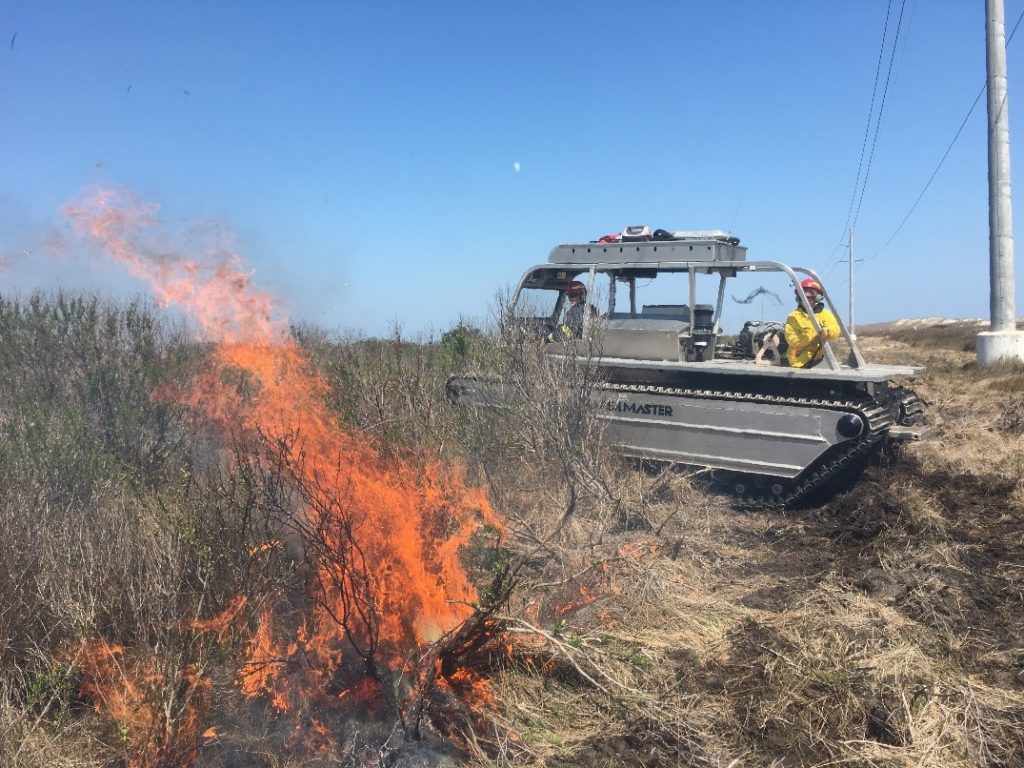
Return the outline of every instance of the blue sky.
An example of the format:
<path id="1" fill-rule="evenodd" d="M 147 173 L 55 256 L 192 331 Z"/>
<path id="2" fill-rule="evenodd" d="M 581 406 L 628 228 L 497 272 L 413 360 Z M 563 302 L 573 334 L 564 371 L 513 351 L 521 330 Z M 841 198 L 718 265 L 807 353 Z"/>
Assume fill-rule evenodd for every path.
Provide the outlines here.
<path id="1" fill-rule="evenodd" d="M 596 1 L 522 3 L 16 2 L 0 8 L 0 236 L 0 291 L 27 292 L 36 286 L 99 289 L 121 295 L 145 289 L 85 255 L 54 265 L 40 246 L 55 231 L 67 228 L 59 209 L 92 185 L 124 186 L 158 205 L 168 223 L 215 219 L 232 229 L 258 283 L 283 298 L 293 318 L 332 328 L 384 334 L 396 320 L 409 332 L 442 331 L 460 318 L 483 318 L 497 289 L 508 286 L 558 242 L 585 241 L 634 223 L 669 229 L 728 229 L 740 236 L 753 258 L 782 260 L 820 270 L 845 313 L 846 264 L 837 265 L 861 155 L 889 0 L 736 0 L 627 4 Z M 884 84 L 898 13 L 903 17 L 880 129 L 856 227 L 858 323 L 919 316 L 988 317 L 988 256 L 986 118 L 983 98 L 925 197 L 898 236 L 882 250 L 942 157 L 985 80 L 984 0 L 893 0 L 879 88 Z M 1023 103 L 1024 30 L 1008 49 L 1011 132 Z M 1008 30 L 1024 9 L 1024 0 L 1005 0 Z M 1024 314 L 1024 275 L 1018 274 L 1017 315 Z M 1023 158 L 1013 145 L 1014 178 L 1021 178 Z"/>

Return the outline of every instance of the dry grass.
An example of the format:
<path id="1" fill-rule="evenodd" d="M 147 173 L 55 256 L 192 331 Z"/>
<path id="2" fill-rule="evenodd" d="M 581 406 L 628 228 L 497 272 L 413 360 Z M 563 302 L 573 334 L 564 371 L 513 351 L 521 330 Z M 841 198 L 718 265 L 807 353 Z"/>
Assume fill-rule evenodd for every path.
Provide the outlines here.
<path id="1" fill-rule="evenodd" d="M 795 513 L 734 512 L 723 499 L 706 496 L 680 475 L 654 476 L 618 469 L 615 491 L 653 524 L 643 531 L 607 531 L 600 541 L 567 539 L 555 557 L 542 560 L 514 610 L 538 629 L 499 676 L 503 714 L 495 719 L 496 732 L 509 729 L 516 737 L 490 743 L 505 765 L 708 765 L 1013 766 L 1024 764 L 1024 452 L 1016 429 L 1007 425 L 1008 401 L 1024 382 L 1017 365 L 977 371 L 961 337 L 929 340 L 919 333 L 913 346 L 891 339 L 867 339 L 869 358 L 927 363 L 930 371 L 914 385 L 928 403 L 936 437 L 885 458 L 854 490 L 819 509 Z"/>
<path id="2" fill-rule="evenodd" d="M 139 345 L 128 344 L 123 322 L 94 359 L 38 354 L 52 339 L 44 306 L 24 322 L 0 312 L 0 320 L 21 328 L 17 355 L 0 358 L 19 372 L 0 389 L 2 427 L 36 442 L 4 443 L 0 551 L 6 576 L 0 582 L 0 765 L 110 766 L 130 763 L 130 741 L 114 722 L 71 694 L 67 644 L 98 634 L 125 642 L 140 659 L 159 651 L 171 682 L 185 660 L 204 664 L 213 681 L 210 714 L 227 734 L 199 751 L 198 766 L 384 765 L 623 766 L 1024 766 L 1024 500 L 1023 369 L 1014 365 L 977 370 L 964 328 L 863 337 L 868 359 L 928 365 L 914 387 L 926 402 L 935 437 L 884 457 L 854 489 L 820 508 L 785 513 L 737 511 L 684 472 L 647 473 L 608 454 L 588 400 L 593 377 L 587 366 L 542 363 L 534 339 L 511 339 L 499 352 L 487 345 L 332 339 L 305 329 L 299 334 L 333 388 L 332 404 L 340 417 L 374 435 L 386 451 L 415 456 L 426 439 L 431 457 L 463 457 L 510 525 L 505 550 L 467 554 L 480 583 L 514 567 L 518 586 L 501 609 L 505 628 L 474 662 L 490 676 L 495 703 L 444 742 L 434 733 L 423 743 L 390 751 L 388 723 L 338 718 L 335 752 L 310 760 L 293 754 L 266 710 L 241 704 L 233 688 L 231 644 L 216 650 L 181 631 L 180 615 L 213 615 L 237 592 L 255 596 L 301 582 L 287 548 L 262 565 L 249 555 L 254 545 L 276 538 L 273 517 L 294 503 L 286 483 L 236 445 L 232 473 L 218 460 L 224 448 L 177 413 L 132 393 L 141 359 L 147 388 L 170 372 L 169 351 L 138 318 Z M 443 403 L 442 383 L 453 367 L 470 362 L 498 375 L 514 408 L 490 414 L 453 411 Z M 94 415 L 82 406 L 101 383 L 120 405 Z M 142 424 L 146 450 L 127 439 Z M 74 322 L 100 335 L 85 312 Z M 61 416 L 36 422 L 55 403 Z M 60 365 L 24 367 L 43 357 Z M 13 407 L 31 393 L 31 408 Z"/>

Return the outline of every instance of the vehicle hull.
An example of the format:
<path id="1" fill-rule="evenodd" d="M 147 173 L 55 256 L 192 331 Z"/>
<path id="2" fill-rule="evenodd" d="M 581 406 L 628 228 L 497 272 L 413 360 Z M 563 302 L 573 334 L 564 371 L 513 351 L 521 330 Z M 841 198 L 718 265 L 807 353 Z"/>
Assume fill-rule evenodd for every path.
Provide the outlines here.
<path id="1" fill-rule="evenodd" d="M 920 436 L 921 405 L 913 393 L 882 378 L 891 371 L 879 365 L 870 376 L 862 369 L 848 374 L 832 370 L 828 376 L 800 370 L 793 376 L 771 375 L 766 368 L 746 368 L 732 361 L 732 370 L 710 364 L 684 364 L 639 371 L 632 361 L 600 361 L 602 380 L 593 387 L 592 397 L 597 417 L 604 423 L 606 440 L 622 454 L 641 460 L 705 467 L 727 477 L 733 489 L 754 504 L 796 504 L 814 491 L 849 478 L 851 471 L 862 469 L 864 463 L 856 461 L 890 439 L 909 440 Z M 460 405 L 504 408 L 502 383 L 485 377 L 461 376 L 448 380 L 448 399 Z"/>

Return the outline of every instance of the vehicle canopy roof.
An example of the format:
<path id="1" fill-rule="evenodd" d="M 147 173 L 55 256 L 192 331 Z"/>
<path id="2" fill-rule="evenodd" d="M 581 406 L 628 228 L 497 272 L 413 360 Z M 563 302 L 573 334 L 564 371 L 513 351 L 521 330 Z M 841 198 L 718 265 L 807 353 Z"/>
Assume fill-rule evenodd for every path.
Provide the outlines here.
<path id="1" fill-rule="evenodd" d="M 675 239 L 655 241 L 651 240 L 630 242 L 562 244 L 554 247 L 549 254 L 548 263 L 558 265 L 601 266 L 647 264 L 658 264 L 668 262 L 699 262 L 708 263 L 745 261 L 747 249 L 739 244 L 739 238 L 722 231 L 675 232 Z"/>

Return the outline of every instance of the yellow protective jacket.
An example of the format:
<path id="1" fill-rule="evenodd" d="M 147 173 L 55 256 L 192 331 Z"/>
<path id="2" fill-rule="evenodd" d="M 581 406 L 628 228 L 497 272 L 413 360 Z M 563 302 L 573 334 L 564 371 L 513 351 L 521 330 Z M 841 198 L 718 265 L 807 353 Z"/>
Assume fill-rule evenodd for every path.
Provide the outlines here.
<path id="1" fill-rule="evenodd" d="M 789 314 L 785 323 L 785 337 L 788 345 L 787 356 L 790 367 L 805 368 L 815 365 L 821 361 L 824 355 L 823 345 L 817 340 L 817 333 L 811 320 L 804 308 L 800 306 Z M 815 317 L 830 341 L 840 337 L 839 324 L 830 310 L 824 307 L 815 312 Z"/>
<path id="2" fill-rule="evenodd" d="M 546 342 L 565 341 L 583 336 L 585 324 L 585 313 L 589 312 L 590 319 L 596 318 L 598 313 L 593 305 L 576 304 L 571 306 L 566 310 L 563 322 L 544 338 Z"/>

